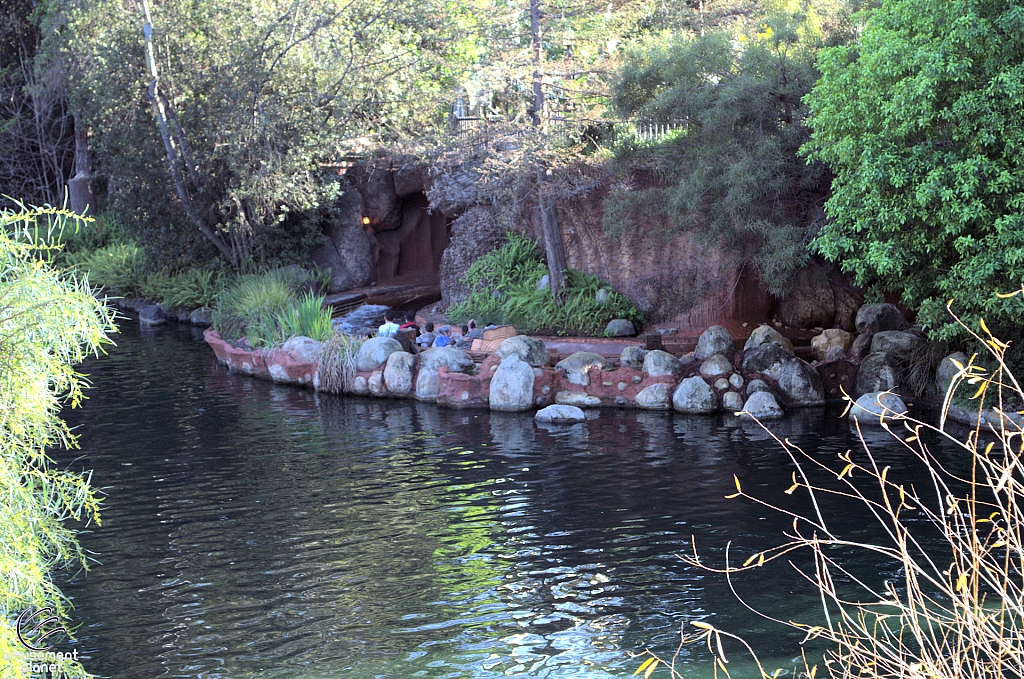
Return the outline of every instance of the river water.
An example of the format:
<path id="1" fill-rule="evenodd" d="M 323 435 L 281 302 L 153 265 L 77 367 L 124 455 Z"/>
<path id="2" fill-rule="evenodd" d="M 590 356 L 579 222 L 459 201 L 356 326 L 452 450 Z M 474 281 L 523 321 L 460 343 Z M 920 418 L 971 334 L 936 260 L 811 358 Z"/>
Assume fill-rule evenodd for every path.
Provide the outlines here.
<path id="1" fill-rule="evenodd" d="M 61 582 L 74 604 L 78 651 L 87 670 L 104 677 L 275 678 L 452 677 L 603 677 L 632 675 L 644 647 L 671 656 L 684 622 L 707 619 L 747 638 L 770 668 L 793 670 L 801 638 L 751 613 L 736 600 L 723 578 L 688 566 L 677 555 L 691 551 L 694 538 L 704 559 L 720 565 L 728 542 L 739 559 L 780 541 L 791 520 L 739 499 L 727 500 L 735 474 L 749 491 L 791 509 L 806 509 L 799 494 L 785 496 L 794 466 L 766 432 L 733 416 L 684 417 L 673 414 L 605 410 L 583 425 L 543 428 L 529 415 L 443 410 L 431 404 L 326 396 L 229 373 L 189 328 L 139 332 L 128 321 L 109 353 L 82 366 L 94 385 L 83 408 L 65 413 L 82 438 L 74 467 L 94 470 L 93 483 L 105 491 L 102 523 L 80 537 L 95 559 L 91 569 Z M 782 619 L 818 620 L 818 600 L 788 565 L 745 573 L 735 585 L 749 603 Z M 826 462 L 859 444 L 836 409 L 799 412 L 772 428 Z M 920 471 L 879 433 L 874 446 L 894 478 L 920 479 Z M 684 676 L 712 676 L 707 649 L 684 648 L 677 665 Z M 827 514 L 857 531 L 871 531 L 849 506 L 830 506 Z M 871 577 L 898 577 L 891 565 L 860 558 L 853 566 Z M 748 661 L 731 651 L 737 675 L 753 676 Z"/>

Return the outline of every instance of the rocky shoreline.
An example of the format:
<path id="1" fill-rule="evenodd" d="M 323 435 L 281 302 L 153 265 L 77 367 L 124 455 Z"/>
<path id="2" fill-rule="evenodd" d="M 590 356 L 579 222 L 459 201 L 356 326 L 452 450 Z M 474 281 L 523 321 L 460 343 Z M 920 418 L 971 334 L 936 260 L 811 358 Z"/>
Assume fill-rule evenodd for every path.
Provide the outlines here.
<path id="1" fill-rule="evenodd" d="M 892 305 L 865 305 L 857 320 L 863 330 L 856 341 L 850 333 L 825 331 L 812 342 L 812 353 L 825 359 L 812 364 L 796 356 L 789 341 L 767 324 L 755 329 L 740 349 L 725 329 L 714 325 L 702 334 L 694 351 L 679 357 L 665 351 L 626 346 L 617 360 L 582 350 L 556 362 L 542 340 L 524 336 L 510 337 L 496 352 L 476 359 L 468 352 L 449 347 L 427 350 L 415 355 L 402 351 L 401 345 L 391 338 L 371 338 L 361 345 L 345 393 L 383 398 L 411 398 L 457 409 L 477 408 L 511 412 L 539 409 L 538 418 L 553 421 L 577 421 L 584 418 L 583 408 L 621 407 L 695 414 L 746 412 L 762 421 L 783 417 L 788 410 L 841 401 L 844 393 L 861 397 L 851 411 L 851 418 L 878 423 L 880 414 L 905 414 L 908 408 L 897 395 L 879 396 L 901 386 L 891 353 L 923 339 L 907 330 L 907 323 Z M 211 327 L 203 335 L 221 363 L 233 370 L 276 382 L 321 390 L 317 364 L 321 343 L 302 337 L 294 338 L 280 348 L 256 350 L 226 341 Z M 936 380 L 939 389 L 946 388 L 956 372 L 952 359 L 967 360 L 952 354 L 941 363 Z M 977 424 L 979 415 L 955 406 L 949 410 L 948 418 L 968 425 Z M 985 423 L 999 422 L 999 414 L 982 413 Z M 866 352 L 859 361 L 846 358 L 857 350 Z"/>

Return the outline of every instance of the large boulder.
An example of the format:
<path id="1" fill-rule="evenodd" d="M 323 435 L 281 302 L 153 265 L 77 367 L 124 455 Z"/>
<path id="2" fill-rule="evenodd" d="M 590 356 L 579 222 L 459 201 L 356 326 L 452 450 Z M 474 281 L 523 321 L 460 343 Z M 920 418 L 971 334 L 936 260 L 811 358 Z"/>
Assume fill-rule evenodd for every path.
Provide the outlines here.
<path id="1" fill-rule="evenodd" d="M 555 396 L 555 400 L 556 404 L 571 405 L 571 406 L 592 408 L 601 406 L 601 401 L 600 397 L 583 392 L 577 391 L 562 390 L 557 392 Z"/>
<path id="2" fill-rule="evenodd" d="M 858 364 L 869 354 L 873 337 L 871 333 L 858 335 L 847 352 L 847 359 Z"/>
<path id="3" fill-rule="evenodd" d="M 836 349 L 843 351 L 842 357 L 845 357 L 847 352 L 853 343 L 853 336 L 847 331 L 840 329 L 827 329 L 811 339 L 811 348 L 812 354 L 817 361 L 836 360 L 828 357 L 834 355 Z"/>
<path id="4" fill-rule="evenodd" d="M 311 363 L 316 363 L 318 360 L 323 347 L 323 343 L 304 336 L 295 336 L 286 341 L 282 347 L 283 351 L 287 354 L 294 360 L 298 362 Z"/>
<path id="5" fill-rule="evenodd" d="M 773 342 L 780 345 L 785 348 L 788 352 L 793 353 L 793 346 L 791 341 L 783 336 L 776 330 L 770 326 L 765 324 L 760 326 L 753 331 L 744 345 L 744 351 L 766 344 Z"/>
<path id="6" fill-rule="evenodd" d="M 965 353 L 958 351 L 946 356 L 940 363 L 936 370 L 935 383 L 937 391 L 940 397 L 944 397 L 952 383 L 954 377 L 960 372 L 960 368 L 955 365 L 954 361 L 958 362 L 961 366 L 966 366 L 969 360 Z"/>
<path id="7" fill-rule="evenodd" d="M 787 326 L 798 328 L 812 328 L 832 325 L 835 314 L 835 301 L 827 269 L 813 262 L 807 266 L 796 271 L 793 280 L 793 286 L 789 293 L 779 301 L 777 308 L 777 317 Z"/>
<path id="8" fill-rule="evenodd" d="M 789 359 L 773 366 L 763 373 L 776 380 L 779 389 L 785 398 L 787 405 L 798 407 L 823 405 L 825 401 L 824 385 L 821 376 L 810 364 L 797 357 L 790 357 Z"/>
<path id="9" fill-rule="evenodd" d="M 383 366 L 391 354 L 403 350 L 397 339 L 383 337 L 374 337 L 362 343 L 355 359 L 357 371 L 373 371 Z"/>
<path id="10" fill-rule="evenodd" d="M 504 358 L 494 373 L 490 383 L 489 406 L 491 410 L 511 412 L 516 412 L 530 409 L 533 404 L 532 400 L 535 375 L 534 369 L 517 355 L 513 353 Z"/>
<path id="11" fill-rule="evenodd" d="M 735 344 L 731 336 L 724 327 L 715 325 L 710 327 L 700 335 L 693 357 L 697 360 L 704 360 L 716 354 L 724 354 L 730 356 L 735 352 Z"/>
<path id="12" fill-rule="evenodd" d="M 590 352 L 579 351 L 558 362 L 555 366 L 555 370 L 562 373 L 564 377 L 568 382 L 582 386 L 588 386 L 590 382 L 588 372 L 590 368 L 596 366 L 603 370 L 610 370 L 614 368 L 609 361 L 600 355 Z"/>
<path id="13" fill-rule="evenodd" d="M 139 322 L 142 327 L 151 327 L 163 325 L 167 323 L 167 316 L 161 306 L 154 303 L 140 307 L 139 312 Z"/>
<path id="14" fill-rule="evenodd" d="M 780 418 L 784 416 L 784 412 L 773 395 L 767 390 L 762 391 L 760 390 L 752 393 L 743 406 L 742 410 L 758 420 L 775 419 Z"/>
<path id="15" fill-rule="evenodd" d="M 744 352 L 742 360 L 742 370 L 747 373 L 764 373 L 774 365 L 784 362 L 794 356 L 783 347 L 775 343 L 768 343 L 759 345 Z"/>
<path id="16" fill-rule="evenodd" d="M 858 334 L 868 333 L 872 334 L 891 330 L 906 330 L 910 325 L 896 306 L 884 302 L 883 304 L 865 304 L 858 310 L 855 323 Z"/>
<path id="17" fill-rule="evenodd" d="M 689 414 L 709 414 L 719 411 L 719 398 L 715 390 L 706 383 L 702 378 L 695 376 L 683 380 L 675 390 L 672 397 L 673 408 L 680 413 Z"/>
<path id="18" fill-rule="evenodd" d="M 878 424 L 906 414 L 908 410 L 906 405 L 898 395 L 887 392 L 872 392 L 861 395 L 850 409 L 848 415 L 849 419 L 856 421 L 862 424 Z"/>
<path id="19" fill-rule="evenodd" d="M 443 308 L 462 302 L 469 296 L 470 290 L 465 280 L 465 273 L 475 261 L 495 248 L 500 240 L 501 229 L 492 212 L 488 207 L 477 206 L 470 209 L 452 222 L 450 242 L 441 259 L 440 272 L 440 284 Z"/>
<path id="20" fill-rule="evenodd" d="M 733 369 L 733 365 L 731 361 L 721 354 L 716 354 L 703 361 L 699 369 L 701 375 L 707 377 L 715 377 L 730 374 Z"/>
<path id="21" fill-rule="evenodd" d="M 406 396 L 411 394 L 413 387 L 413 382 L 415 362 L 415 356 L 402 350 L 389 355 L 383 373 L 383 381 L 388 393 L 398 396 Z"/>
<path id="22" fill-rule="evenodd" d="M 330 272 L 329 292 L 334 293 L 368 285 L 374 281 L 376 270 L 373 254 L 373 241 L 362 222 L 363 214 L 363 201 L 359 192 L 349 186 L 338 199 L 331 213 L 333 222 L 325 234 L 322 246 L 311 254 L 311 262 L 323 270 Z"/>
<path id="23" fill-rule="evenodd" d="M 448 347 L 427 349 L 419 355 L 420 361 L 420 367 L 416 378 L 415 391 L 415 397 L 420 400 L 432 401 L 437 399 L 440 388 L 438 370 L 443 366 L 457 372 L 468 372 L 474 368 L 474 363 L 471 357 L 467 352 L 450 346 Z"/>
<path id="24" fill-rule="evenodd" d="M 401 224 L 401 214 L 390 160 L 377 159 L 367 161 L 358 161 L 346 171 L 345 177 L 362 196 L 364 214 L 378 230 L 398 229 Z"/>
<path id="25" fill-rule="evenodd" d="M 647 352 L 642 365 L 642 370 L 652 377 L 669 375 L 678 376 L 682 374 L 684 370 L 682 362 L 670 353 L 660 350 L 652 350 Z"/>
<path id="26" fill-rule="evenodd" d="M 583 422 L 587 419 L 585 413 L 580 408 L 569 405 L 554 404 L 546 407 L 538 411 L 535 415 L 535 420 L 539 422 L 558 424 L 573 424 Z"/>
<path id="27" fill-rule="evenodd" d="M 403 198 L 412 194 L 425 191 L 425 168 L 421 165 L 417 163 L 407 163 L 394 169 L 393 174 L 394 192 L 399 198 Z"/>
<path id="28" fill-rule="evenodd" d="M 511 355 L 515 355 L 533 367 L 543 367 L 547 365 L 548 355 L 544 342 L 535 338 L 520 335 L 511 337 L 503 341 L 496 352 L 502 360 Z"/>
<path id="29" fill-rule="evenodd" d="M 481 200 L 480 186 L 487 183 L 481 172 L 467 163 L 454 168 L 444 168 L 429 178 L 426 193 L 432 210 L 436 209 L 449 218 L 454 218 L 473 209 Z"/>
<path id="30" fill-rule="evenodd" d="M 662 383 L 646 386 L 636 394 L 635 401 L 637 407 L 647 410 L 667 410 L 671 408 L 671 400 L 673 389 L 673 385 Z"/>
<path id="31" fill-rule="evenodd" d="M 648 352 L 639 346 L 631 345 L 623 349 L 620 356 L 620 365 L 636 369 L 642 369 Z"/>
<path id="32" fill-rule="evenodd" d="M 613 319 L 606 324 L 605 335 L 609 337 L 621 337 L 634 336 L 637 332 L 632 322 L 626 319 Z"/>
<path id="33" fill-rule="evenodd" d="M 891 330 L 892 331 L 883 331 L 875 333 L 872 337 L 870 353 L 877 353 L 906 354 L 922 344 L 924 341 L 921 337 L 915 334 L 907 332 Z"/>
<path id="34" fill-rule="evenodd" d="M 883 353 L 874 353 L 867 356 L 862 362 L 857 373 L 855 387 L 855 395 L 859 396 L 868 393 L 898 390 L 901 386 L 901 378 L 900 373 L 889 354 Z"/>

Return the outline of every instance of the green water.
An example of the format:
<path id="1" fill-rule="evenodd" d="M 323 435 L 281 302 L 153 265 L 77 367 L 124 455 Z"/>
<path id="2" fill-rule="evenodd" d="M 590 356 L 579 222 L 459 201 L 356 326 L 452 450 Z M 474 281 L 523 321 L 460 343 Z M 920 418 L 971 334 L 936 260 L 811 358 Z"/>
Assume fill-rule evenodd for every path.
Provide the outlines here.
<path id="1" fill-rule="evenodd" d="M 731 416 L 698 418 L 659 413 L 602 410 L 598 418 L 574 427 L 539 428 L 528 415 L 443 410 L 429 404 L 327 397 L 226 372 L 193 332 L 171 329 L 141 335 L 129 328 L 108 355 L 85 365 L 94 385 L 85 408 L 68 414 L 81 436 L 80 467 L 95 470 L 93 481 L 107 492 L 102 525 L 81 538 L 97 560 L 88 574 L 77 574 L 62 586 L 75 602 L 79 652 L 87 669 L 105 677 L 295 678 L 362 677 L 606 677 L 631 675 L 645 646 L 671 656 L 683 622 L 704 619 L 746 636 L 771 666 L 793 667 L 801 638 L 750 613 L 736 601 L 723 579 L 686 566 L 676 555 L 690 550 L 693 535 L 706 559 L 721 562 L 728 541 L 742 558 L 779 540 L 789 521 L 740 500 L 726 500 L 736 473 L 747 489 L 798 510 L 802 499 L 784 495 L 793 466 L 766 433 Z M 750 603 L 783 618 L 814 620 L 818 602 L 789 567 L 761 569 L 741 578 L 737 586 Z M 826 461 L 857 444 L 836 410 L 800 412 L 774 428 Z M 711 676 L 709 653 L 688 647 L 677 660 L 686 676 Z M 917 471 L 896 451 L 880 454 L 896 475 L 912 479 Z M 889 564 L 860 561 L 854 565 L 872 577 L 896 577 Z M 849 507 L 833 507 L 830 515 L 863 530 Z M 750 666 L 732 651 L 738 676 L 750 675 Z"/>

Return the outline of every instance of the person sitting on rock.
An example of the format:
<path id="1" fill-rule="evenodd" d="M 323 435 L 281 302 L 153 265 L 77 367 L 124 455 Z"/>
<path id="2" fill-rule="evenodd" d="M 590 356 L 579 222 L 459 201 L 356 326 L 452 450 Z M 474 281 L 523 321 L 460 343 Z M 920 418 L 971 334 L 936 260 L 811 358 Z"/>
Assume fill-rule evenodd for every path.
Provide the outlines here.
<path id="1" fill-rule="evenodd" d="M 453 339 L 451 337 L 451 328 L 448 324 L 436 330 L 438 334 L 431 346 L 434 347 L 443 347 L 448 346 L 453 343 Z"/>
<path id="2" fill-rule="evenodd" d="M 416 341 L 417 345 L 423 348 L 430 348 L 436 336 L 434 329 L 434 324 L 431 322 L 426 322 L 425 327 L 425 331 L 417 337 Z"/>
<path id="3" fill-rule="evenodd" d="M 469 337 L 470 341 L 477 339 L 482 339 L 483 335 L 483 330 L 478 327 L 475 320 L 471 319 L 467 324 L 469 331 L 467 336 Z"/>
<path id="4" fill-rule="evenodd" d="M 473 339 L 470 335 L 470 329 L 468 325 L 462 325 L 460 338 L 456 344 L 456 348 L 467 349 L 471 347 Z"/>
<path id="5" fill-rule="evenodd" d="M 399 329 L 399 325 L 393 321 L 396 314 L 395 310 L 387 309 L 384 314 L 385 323 L 378 328 L 377 337 L 384 337 L 393 338 L 395 334 Z"/>

